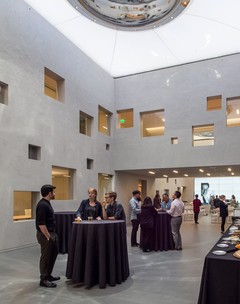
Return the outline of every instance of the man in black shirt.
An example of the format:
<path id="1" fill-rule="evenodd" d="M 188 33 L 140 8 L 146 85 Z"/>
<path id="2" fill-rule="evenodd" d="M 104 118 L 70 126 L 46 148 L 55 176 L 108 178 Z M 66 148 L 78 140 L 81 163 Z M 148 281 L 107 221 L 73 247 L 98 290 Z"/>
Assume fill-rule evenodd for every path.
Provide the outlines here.
<path id="1" fill-rule="evenodd" d="M 55 198 L 55 187 L 51 185 L 43 185 L 41 191 L 42 199 L 38 203 L 36 209 L 36 222 L 37 236 L 37 240 L 41 247 L 40 268 L 40 286 L 47 287 L 55 287 L 58 285 L 52 282 L 58 280 L 61 278 L 59 277 L 53 277 L 51 274 L 58 254 L 57 235 L 55 231 L 55 222 L 54 211 L 51 205 L 50 200 Z"/>

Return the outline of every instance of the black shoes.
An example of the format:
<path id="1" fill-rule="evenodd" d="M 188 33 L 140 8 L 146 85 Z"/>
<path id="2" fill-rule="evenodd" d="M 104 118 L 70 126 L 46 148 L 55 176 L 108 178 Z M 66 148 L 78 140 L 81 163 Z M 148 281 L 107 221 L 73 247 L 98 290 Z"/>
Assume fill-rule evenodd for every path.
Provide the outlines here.
<path id="1" fill-rule="evenodd" d="M 52 288 L 56 287 L 58 285 L 48 280 L 41 280 L 39 285 L 43 287 Z"/>
<path id="2" fill-rule="evenodd" d="M 51 275 L 49 275 L 48 280 L 51 282 L 55 281 L 60 280 L 60 277 L 55 277 Z"/>
<path id="3" fill-rule="evenodd" d="M 181 246 L 180 248 L 175 248 L 175 250 L 182 250 Z"/>
<path id="4" fill-rule="evenodd" d="M 137 244 L 131 244 L 132 247 L 139 247 L 139 243 L 135 243 Z"/>

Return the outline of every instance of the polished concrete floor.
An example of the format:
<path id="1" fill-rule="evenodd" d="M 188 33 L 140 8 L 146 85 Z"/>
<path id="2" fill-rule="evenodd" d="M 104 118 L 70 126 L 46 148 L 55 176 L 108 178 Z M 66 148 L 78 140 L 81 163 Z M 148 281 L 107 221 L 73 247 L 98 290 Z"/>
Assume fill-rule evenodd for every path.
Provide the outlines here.
<path id="1" fill-rule="evenodd" d="M 40 251 L 38 245 L 22 249 L 0 253 L 0 304 L 14 303 L 21 304 L 25 303 L 32 304 L 48 303 L 55 304 L 78 303 L 99 304 L 125 304 L 123 303 L 138 304 L 193 304 L 197 303 L 199 289 L 203 264 L 205 256 L 221 235 L 220 234 L 220 224 L 210 224 L 210 215 L 200 217 L 200 224 L 197 225 L 192 222 L 186 222 L 182 225 L 183 251 L 172 251 L 143 253 L 139 248 L 129 247 L 130 277 L 123 283 L 114 287 L 107 286 L 107 289 L 99 289 L 97 285 L 90 289 L 83 286 L 75 285 L 71 284 L 64 276 L 66 267 L 67 255 L 59 255 L 56 261 L 54 275 L 60 275 L 61 279 L 58 283 L 57 288 L 50 289 L 39 287 L 39 281 L 38 264 Z M 128 227 L 128 244 L 129 242 L 130 227 Z"/>

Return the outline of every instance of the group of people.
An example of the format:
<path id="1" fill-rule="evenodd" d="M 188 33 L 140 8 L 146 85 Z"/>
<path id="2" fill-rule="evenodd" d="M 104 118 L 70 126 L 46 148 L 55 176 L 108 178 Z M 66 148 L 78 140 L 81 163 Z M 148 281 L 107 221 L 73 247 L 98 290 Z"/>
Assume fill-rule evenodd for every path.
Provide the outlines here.
<path id="1" fill-rule="evenodd" d="M 142 251 L 150 251 L 152 247 L 153 235 L 154 215 L 159 211 L 168 213 L 171 217 L 171 227 L 176 250 L 182 250 L 182 243 L 180 231 L 180 227 L 182 222 L 182 214 L 184 211 L 184 204 L 181 199 L 181 193 L 176 190 L 171 201 L 167 193 L 162 195 L 162 200 L 154 204 L 152 200 L 148 195 L 141 203 L 141 195 L 140 191 L 136 190 L 132 192 L 132 197 L 129 202 L 131 213 L 131 221 L 132 225 L 131 238 L 131 246 L 139 246 L 137 239 L 137 232 L 140 224 L 142 235 Z M 61 278 L 52 275 L 53 268 L 58 254 L 58 238 L 55 229 L 55 221 L 54 212 L 50 201 L 55 198 L 55 187 L 49 184 L 42 186 L 41 191 L 42 198 L 38 203 L 36 209 L 36 220 L 37 240 L 41 248 L 41 253 L 39 266 L 40 270 L 40 286 L 53 288 L 58 285 L 54 282 Z M 76 213 L 76 221 L 95 219 L 96 220 L 106 219 L 111 220 L 126 220 L 126 216 L 122 204 L 117 201 L 117 193 L 112 191 L 105 193 L 105 201 L 101 204 L 97 199 L 97 190 L 91 187 L 88 191 L 88 198 L 82 201 Z"/>
<path id="2" fill-rule="evenodd" d="M 131 247 L 137 247 L 140 245 L 137 241 L 137 232 L 140 225 L 141 229 L 141 247 L 144 252 L 148 252 L 152 250 L 153 246 L 153 242 L 154 216 L 159 212 L 167 212 L 171 217 L 171 227 L 175 248 L 177 250 L 182 250 L 182 241 L 180 232 L 180 228 L 182 223 L 182 215 L 184 211 L 184 204 L 180 198 L 182 194 L 177 190 L 173 195 L 173 200 L 170 199 L 168 193 L 163 193 L 161 201 L 159 193 L 156 194 L 153 200 L 148 196 L 141 202 L 141 192 L 135 189 L 132 193 L 132 197 L 129 202 L 131 214 L 130 217 L 132 226 L 131 237 Z"/>

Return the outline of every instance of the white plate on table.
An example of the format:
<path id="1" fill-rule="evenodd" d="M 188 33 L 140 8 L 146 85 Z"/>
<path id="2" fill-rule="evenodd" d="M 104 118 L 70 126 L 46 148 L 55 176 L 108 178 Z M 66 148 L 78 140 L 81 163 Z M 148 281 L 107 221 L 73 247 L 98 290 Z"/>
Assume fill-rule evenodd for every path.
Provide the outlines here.
<path id="1" fill-rule="evenodd" d="M 211 252 L 216 255 L 225 255 L 226 253 L 226 251 L 221 250 L 218 250 Z"/>
<path id="2" fill-rule="evenodd" d="M 231 239 L 231 237 L 225 237 L 221 239 L 224 241 L 230 241 Z"/>
<path id="3" fill-rule="evenodd" d="M 230 246 L 229 245 L 225 243 L 221 243 L 217 244 L 217 247 L 225 248 Z"/>

